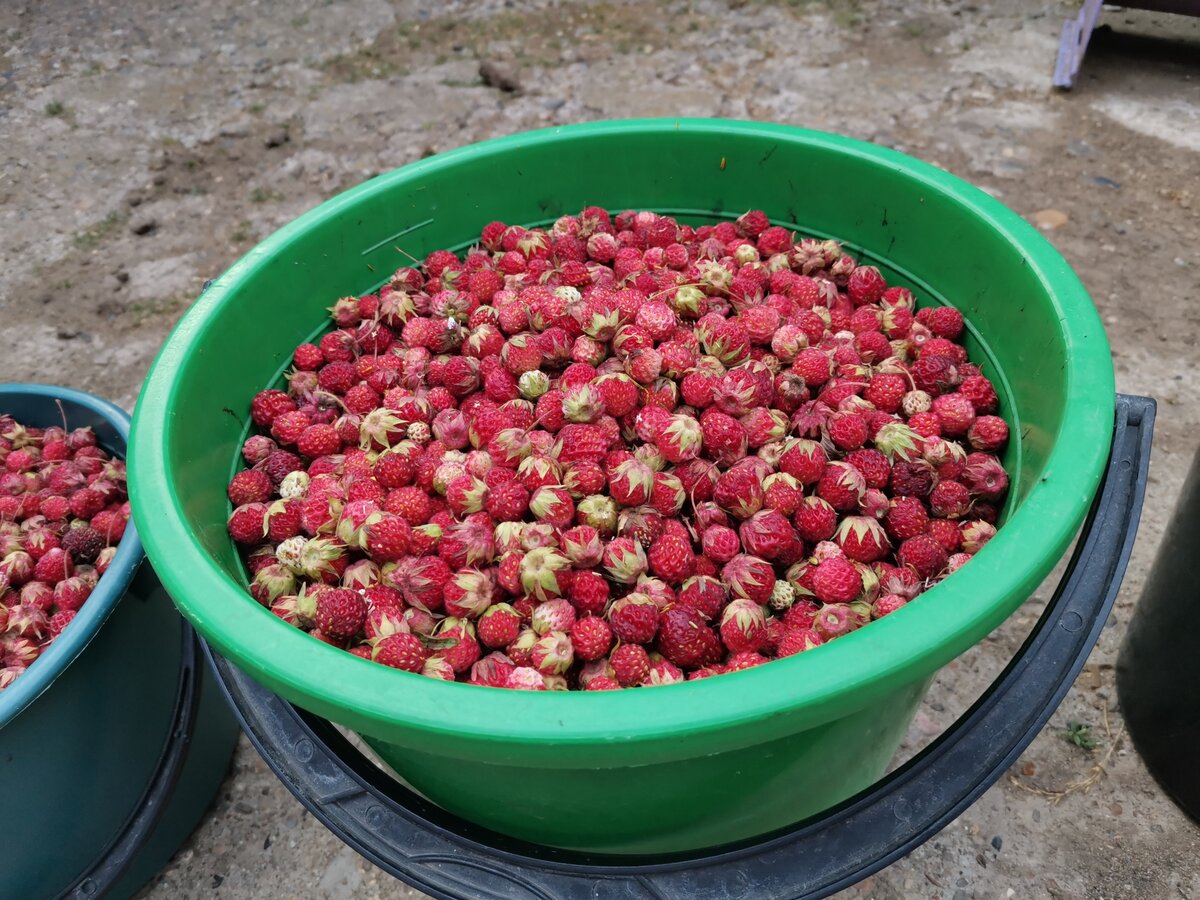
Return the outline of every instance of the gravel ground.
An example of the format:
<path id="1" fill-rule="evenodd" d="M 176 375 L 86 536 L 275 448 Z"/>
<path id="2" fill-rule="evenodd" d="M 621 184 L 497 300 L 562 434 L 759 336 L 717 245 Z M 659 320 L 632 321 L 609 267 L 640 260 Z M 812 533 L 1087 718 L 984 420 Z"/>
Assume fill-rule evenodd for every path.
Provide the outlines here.
<path id="1" fill-rule="evenodd" d="M 472 141 L 541 126 L 624 116 L 699 115 L 778 121 L 844 133 L 911 153 L 974 182 L 1041 227 L 1087 284 L 1109 331 L 1119 390 L 1156 396 L 1161 406 L 1140 542 L 1109 625 L 1067 700 L 1008 775 L 938 837 L 880 874 L 843 893 L 846 898 L 1155 898 L 1200 896 L 1200 832 L 1159 792 L 1124 735 L 1112 677 L 1116 654 L 1200 433 L 1196 353 L 1200 280 L 1200 22 L 1110 9 L 1103 18 L 1114 30 L 1096 36 L 1077 89 L 1065 95 L 1048 88 L 1059 27 L 1073 4 L 874 0 L 594 3 L 299 0 L 294 2 L 43 2 L 0 4 L 0 223 L 0 380 L 54 381 L 97 392 L 131 408 L 155 350 L 202 285 L 271 231 L 335 193 L 375 173 Z M 302 809 L 244 741 L 210 815 L 143 897 L 418 897 L 350 851 Z M 954 720 L 1003 667 L 1039 614 L 1040 593 L 995 634 L 941 672 L 900 753 L 911 754 Z M 1063 739 L 1068 721 L 1088 724 L 1099 745 L 1089 752 Z M 483 83 L 480 63 L 496 67 L 519 86 L 509 93 Z"/>

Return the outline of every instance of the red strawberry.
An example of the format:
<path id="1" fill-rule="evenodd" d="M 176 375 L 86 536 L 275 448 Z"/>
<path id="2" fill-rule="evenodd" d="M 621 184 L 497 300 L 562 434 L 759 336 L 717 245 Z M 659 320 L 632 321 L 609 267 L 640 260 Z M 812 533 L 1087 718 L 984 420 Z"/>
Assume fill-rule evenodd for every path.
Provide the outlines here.
<path id="1" fill-rule="evenodd" d="M 998 403 L 996 392 L 990 381 L 982 375 L 970 375 L 964 377 L 959 387 L 958 392 L 970 400 L 977 414 L 981 416 L 993 413 Z"/>
<path id="2" fill-rule="evenodd" d="M 738 598 L 731 601 L 722 614 L 720 621 L 720 633 L 722 641 L 729 650 L 735 653 L 760 650 L 767 642 L 767 620 L 762 606 L 750 600 Z"/>
<path id="3" fill-rule="evenodd" d="M 673 535 L 663 535 L 651 544 L 648 554 L 649 567 L 651 571 L 671 584 L 680 584 L 693 573 L 695 558 L 690 541 L 685 538 Z"/>
<path id="4" fill-rule="evenodd" d="M 367 607 L 361 595 L 355 591 L 337 588 L 320 591 L 315 598 L 315 612 L 313 620 L 317 628 L 326 634 L 336 638 L 351 638 L 362 628 L 366 617 Z"/>
<path id="5" fill-rule="evenodd" d="M 250 469 L 238 472 L 231 481 L 227 491 L 228 497 L 235 508 L 248 503 L 262 503 L 269 499 L 273 490 L 273 485 L 269 477 L 263 471 Z"/>
<path id="6" fill-rule="evenodd" d="M 862 593 L 863 587 L 862 578 L 857 569 L 847 560 L 834 557 L 826 559 L 818 564 L 813 575 L 813 588 L 818 599 L 827 604 L 847 603 L 855 599 Z"/>
<path id="7" fill-rule="evenodd" d="M 963 315 L 956 309 L 944 306 L 931 308 L 925 324 L 935 336 L 952 340 L 958 338 L 964 327 Z"/>
<path id="8" fill-rule="evenodd" d="M 612 643 L 612 630 L 604 620 L 595 616 L 588 616 L 577 620 L 570 628 L 570 636 L 576 656 L 583 660 L 596 660 L 606 655 Z"/>
<path id="9" fill-rule="evenodd" d="M 710 630 L 697 610 L 679 605 L 675 605 L 663 612 L 660 618 L 656 647 L 667 660 L 680 667 L 690 667 L 700 664 L 705 652 L 706 644 L 701 634 Z"/>
<path id="10" fill-rule="evenodd" d="M 791 524 L 785 516 L 774 510 L 761 510 L 742 522 L 738 530 L 741 545 L 750 554 L 770 560 L 778 560 L 795 537 Z"/>
<path id="11" fill-rule="evenodd" d="M 839 412 L 833 414 L 827 422 L 827 432 L 830 439 L 837 448 L 845 451 L 850 450 L 855 450 L 863 446 L 868 436 L 868 430 L 866 420 L 856 414 Z"/>
<path id="12" fill-rule="evenodd" d="M 622 687 L 630 687 L 640 684 L 648 676 L 650 669 L 650 661 L 646 650 L 637 644 L 627 643 L 620 645 L 614 650 L 609 658 L 609 663 L 613 670 L 615 678 Z"/>
<path id="13" fill-rule="evenodd" d="M 730 465 L 745 456 L 747 447 L 748 435 L 742 424 L 732 417 L 713 408 L 704 411 L 700 418 L 703 452 L 721 465 Z"/>
<path id="14" fill-rule="evenodd" d="M 769 601 L 776 582 L 774 571 L 769 562 L 748 554 L 739 554 L 723 567 L 720 572 L 721 580 L 732 596 L 750 599 L 759 604 L 764 604 Z"/>
<path id="15" fill-rule="evenodd" d="M 883 527 L 875 518 L 862 516 L 849 516 L 842 521 L 835 535 L 835 540 L 849 559 L 867 563 L 874 562 L 886 556 L 891 547 Z"/>
<path id="16" fill-rule="evenodd" d="M 995 451 L 1004 446 L 1008 439 L 1009 432 L 1007 423 L 1001 418 L 993 415 L 983 415 L 976 419 L 969 428 L 967 435 L 969 441 L 974 450 L 985 451 Z"/>
<path id="17" fill-rule="evenodd" d="M 380 514 L 374 521 L 369 521 L 365 528 L 366 540 L 366 549 L 369 555 L 379 563 L 397 562 L 408 554 L 412 529 L 408 522 L 399 516 L 390 514 Z"/>
<path id="18" fill-rule="evenodd" d="M 601 614 L 607 605 L 609 597 L 609 591 L 608 582 L 595 571 L 581 571 L 576 573 L 567 592 L 567 597 L 580 613 Z"/>
<path id="19" fill-rule="evenodd" d="M 478 639 L 486 646 L 492 648 L 506 647 L 517 639 L 521 626 L 521 617 L 511 605 L 504 603 L 499 603 L 488 607 L 478 621 L 476 627 Z"/>
<path id="20" fill-rule="evenodd" d="M 940 543 L 928 535 L 918 535 L 904 541 L 897 550 L 896 559 L 902 566 L 911 567 L 921 579 L 932 579 L 946 567 L 947 553 Z"/>
<path id="21" fill-rule="evenodd" d="M 760 471 L 756 466 L 741 465 L 732 467 L 719 477 L 713 494 L 715 502 L 737 519 L 747 519 L 762 508 L 764 493 Z M 747 460 L 747 463 L 754 462 L 761 462 L 761 460 Z"/>
<path id="22" fill-rule="evenodd" d="M 827 465 L 817 485 L 817 494 L 835 509 L 841 511 L 851 510 L 858 506 L 866 489 L 866 483 L 864 477 L 854 466 L 847 462 L 832 462 Z"/>
<path id="23" fill-rule="evenodd" d="M 812 649 L 826 642 L 822 635 L 810 627 L 787 628 L 779 641 L 777 649 L 777 657 L 782 658 Z"/>
<path id="24" fill-rule="evenodd" d="M 659 620 L 659 609 L 652 599 L 643 594 L 634 593 L 616 601 L 608 612 L 608 620 L 614 635 L 620 640 L 627 643 L 645 644 L 653 640 L 658 628 Z"/>
<path id="25" fill-rule="evenodd" d="M 371 658 L 378 663 L 405 671 L 416 673 L 421 671 L 428 657 L 428 651 L 416 635 L 409 633 L 398 633 L 383 638 L 374 644 L 371 653 Z"/>
<path id="26" fill-rule="evenodd" d="M 928 516 L 925 506 L 917 497 L 902 496 L 891 499 L 884 523 L 888 534 L 901 541 L 924 533 L 928 526 Z"/>

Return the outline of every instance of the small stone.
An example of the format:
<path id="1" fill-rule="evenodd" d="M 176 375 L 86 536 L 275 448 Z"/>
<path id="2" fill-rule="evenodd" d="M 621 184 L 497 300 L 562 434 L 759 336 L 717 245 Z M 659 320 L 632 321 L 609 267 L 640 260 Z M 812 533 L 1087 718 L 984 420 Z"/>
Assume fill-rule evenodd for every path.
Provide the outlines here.
<path id="1" fill-rule="evenodd" d="M 520 83 L 512 73 L 492 62 L 486 61 L 479 65 L 479 74 L 484 84 L 507 93 L 517 92 L 520 88 Z"/>
<path id="2" fill-rule="evenodd" d="M 561 98 L 550 98 L 542 101 L 542 106 L 547 109 L 553 111 L 558 109 L 565 105 L 566 100 Z"/>
<path id="3" fill-rule="evenodd" d="M 1100 154 L 1094 147 L 1084 140 L 1076 140 L 1069 143 L 1066 148 L 1066 152 L 1071 156 L 1093 158 Z"/>
<path id="4" fill-rule="evenodd" d="M 291 137 L 286 129 L 279 129 L 269 134 L 264 141 L 265 147 L 269 149 L 279 147 L 289 142 Z"/>
<path id="5" fill-rule="evenodd" d="M 1095 184 L 1113 189 L 1119 189 L 1121 186 L 1119 182 L 1113 180 L 1103 176 L 1095 176 L 1091 179 Z"/>
<path id="6" fill-rule="evenodd" d="M 249 814 L 254 811 L 254 807 L 251 805 L 243 801 L 238 801 L 234 807 L 237 812 L 244 814 Z"/>
<path id="7" fill-rule="evenodd" d="M 1032 777 L 1036 772 L 1036 765 L 1032 762 L 1026 762 L 1022 768 L 1022 774 L 1026 777 Z"/>
<path id="8" fill-rule="evenodd" d="M 1123 806 L 1119 803 L 1114 803 L 1110 805 L 1110 809 L 1111 813 L 1115 816 L 1121 816 L 1123 813 Z"/>
<path id="9" fill-rule="evenodd" d="M 158 227 L 158 222 L 154 217 L 146 216 L 134 219 L 131 223 L 130 230 L 134 235 L 143 236 L 154 233 Z"/>
<path id="10" fill-rule="evenodd" d="M 1052 208 L 1047 208 L 1034 213 L 1033 218 L 1034 223 L 1040 230 L 1053 230 L 1061 227 L 1069 221 L 1069 216 L 1064 212 L 1060 210 Z"/>
<path id="11" fill-rule="evenodd" d="M 1002 837 L 996 834 L 991 840 L 991 845 L 996 851 L 1000 851 L 1002 849 L 1003 841 Z"/>

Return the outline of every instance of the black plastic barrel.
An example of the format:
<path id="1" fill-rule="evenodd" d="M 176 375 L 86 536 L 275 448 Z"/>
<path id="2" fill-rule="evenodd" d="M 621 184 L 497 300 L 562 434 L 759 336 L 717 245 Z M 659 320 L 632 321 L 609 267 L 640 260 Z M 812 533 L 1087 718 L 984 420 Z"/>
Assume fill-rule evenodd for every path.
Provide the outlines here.
<path id="1" fill-rule="evenodd" d="M 1117 665 L 1117 685 L 1122 714 L 1136 749 L 1159 784 L 1186 814 L 1200 823 L 1200 774 L 1191 751 L 1200 741 L 1200 653 L 1197 649 L 1198 617 L 1200 613 L 1200 583 L 1196 576 L 1196 564 L 1200 556 L 1200 451 L 1197 451 L 1141 596 L 1129 624 Z"/>

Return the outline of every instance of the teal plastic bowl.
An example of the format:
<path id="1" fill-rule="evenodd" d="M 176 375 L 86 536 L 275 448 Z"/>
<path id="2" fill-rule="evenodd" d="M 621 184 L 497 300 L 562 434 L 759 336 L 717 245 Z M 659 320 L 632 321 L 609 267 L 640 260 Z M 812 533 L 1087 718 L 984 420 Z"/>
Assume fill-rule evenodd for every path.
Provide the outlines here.
<path id="1" fill-rule="evenodd" d="M 195 636 L 176 611 L 145 556 L 136 529 L 130 524 L 107 571 L 70 625 L 0 697 L 0 813 L 9 824 L 0 846 L 0 897 L 38 900 L 77 890 L 84 896 L 129 897 L 156 873 L 192 831 L 208 807 L 227 770 L 239 729 L 209 673 L 194 656 Z M 125 411 L 98 397 L 65 388 L 23 384 L 0 384 L 0 410 L 33 427 L 61 424 L 64 413 L 69 427 L 90 426 L 107 452 L 124 457 L 130 421 Z"/>

